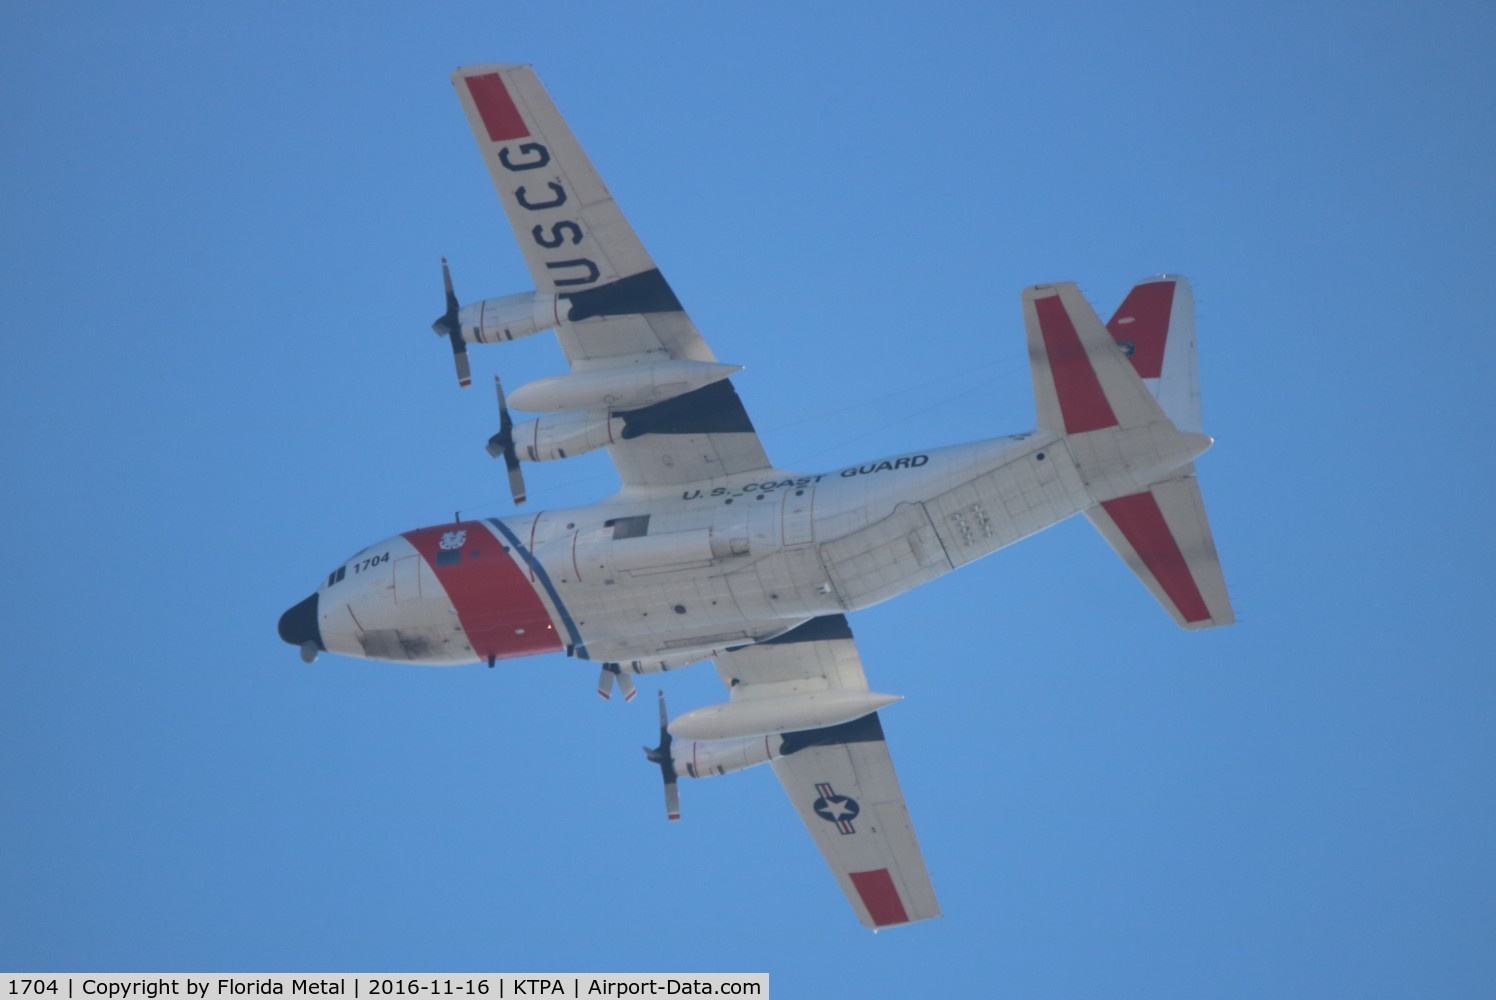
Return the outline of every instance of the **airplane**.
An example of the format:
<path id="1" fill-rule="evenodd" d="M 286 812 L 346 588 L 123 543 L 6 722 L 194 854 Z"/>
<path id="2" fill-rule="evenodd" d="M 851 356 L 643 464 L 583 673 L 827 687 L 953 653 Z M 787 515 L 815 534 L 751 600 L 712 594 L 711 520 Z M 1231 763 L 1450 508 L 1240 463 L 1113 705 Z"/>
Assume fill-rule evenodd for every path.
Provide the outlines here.
<path id="1" fill-rule="evenodd" d="M 522 466 L 607 449 L 622 485 L 595 505 L 426 526 L 371 544 L 338 566 L 279 620 L 279 635 L 310 663 L 321 652 L 411 664 L 458 665 L 557 652 L 600 664 L 599 695 L 635 696 L 633 677 L 712 661 L 728 692 L 727 700 L 670 718 L 660 691 L 660 743 L 645 754 L 661 770 L 668 819 L 680 818 L 678 781 L 724 775 L 769 762 L 862 924 L 875 929 L 935 918 L 941 912 L 895 772 L 878 711 L 899 698 L 870 689 L 847 615 L 900 595 L 1076 514 L 1084 514 L 1180 627 L 1195 630 L 1230 624 L 1234 617 L 1192 462 L 1213 443 L 1202 433 L 1191 287 L 1181 275 L 1159 275 L 1135 285 L 1105 325 L 1073 283 L 1038 284 L 1021 297 L 1038 424 L 1024 433 L 894 455 L 817 473 L 783 470 L 770 462 L 730 378 L 740 367 L 718 362 L 529 66 L 481 65 L 455 70 L 453 85 L 536 286 L 528 292 L 461 305 L 443 260 L 446 310 L 432 328 L 450 341 L 460 386 L 472 383 L 466 348 L 554 331 L 571 369 L 505 393 L 496 379 L 500 427 L 488 452 L 504 460 L 515 504 L 526 500 Z M 516 425 L 509 406 L 540 415 Z"/>

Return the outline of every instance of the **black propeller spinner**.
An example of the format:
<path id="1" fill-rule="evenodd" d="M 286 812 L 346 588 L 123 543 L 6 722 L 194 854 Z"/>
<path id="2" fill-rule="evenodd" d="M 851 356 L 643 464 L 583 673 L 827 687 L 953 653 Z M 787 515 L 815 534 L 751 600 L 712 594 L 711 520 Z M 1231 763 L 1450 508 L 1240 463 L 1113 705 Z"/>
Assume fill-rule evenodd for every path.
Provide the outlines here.
<path id="1" fill-rule="evenodd" d="M 470 364 L 467 355 L 466 342 L 462 335 L 459 317 L 460 306 L 455 295 L 447 260 L 444 256 L 441 261 L 445 292 L 446 310 L 431 326 L 436 335 L 447 336 L 452 350 L 460 388 L 471 384 Z"/>

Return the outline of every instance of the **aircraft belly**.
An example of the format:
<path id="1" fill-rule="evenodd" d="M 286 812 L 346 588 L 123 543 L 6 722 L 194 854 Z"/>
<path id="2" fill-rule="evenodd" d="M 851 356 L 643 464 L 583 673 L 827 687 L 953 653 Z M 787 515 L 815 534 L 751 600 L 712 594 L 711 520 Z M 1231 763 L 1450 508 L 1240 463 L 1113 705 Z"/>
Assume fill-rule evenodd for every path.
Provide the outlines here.
<path id="1" fill-rule="evenodd" d="M 715 559 L 711 564 L 664 571 L 654 569 L 640 575 L 618 570 L 607 585 L 561 583 L 556 587 L 586 641 L 585 656 L 595 660 L 620 660 L 669 655 L 683 651 L 739 645 L 774 635 L 812 616 L 842 609 L 813 547 L 796 551 L 775 553 L 753 560 L 735 558 Z"/>
<path id="2" fill-rule="evenodd" d="M 897 505 L 889 516 L 820 547 L 821 558 L 846 609 L 867 607 L 897 595 L 953 569 L 923 503 L 908 501 Z"/>
<path id="3" fill-rule="evenodd" d="M 844 608 L 818 550 L 812 546 L 796 547 L 773 553 L 731 573 L 726 580 L 743 617 L 764 619 L 783 618 L 797 619 L 839 612 Z"/>
<path id="4" fill-rule="evenodd" d="M 994 470 L 927 500 L 925 506 L 951 565 L 956 568 L 1050 526 L 1090 506 L 1092 502 L 1062 440 L 1039 445 Z"/>

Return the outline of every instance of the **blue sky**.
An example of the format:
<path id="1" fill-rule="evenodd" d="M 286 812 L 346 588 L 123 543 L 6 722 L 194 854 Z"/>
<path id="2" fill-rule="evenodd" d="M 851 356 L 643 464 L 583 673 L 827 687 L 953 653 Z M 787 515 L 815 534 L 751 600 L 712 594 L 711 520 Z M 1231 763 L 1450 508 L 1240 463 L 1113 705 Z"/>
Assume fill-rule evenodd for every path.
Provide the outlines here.
<path id="1" fill-rule="evenodd" d="M 1493 8 L 1486 4 L 1012 5 L 576 5 L 211 5 L 7 5 L 0 16 L 5 341 L 0 403 L 9 566 L 0 604 L 0 969 L 768 970 L 776 996 L 900 995 L 933 990 L 1025 997 L 1491 996 L 1496 990 L 1496 683 L 1487 625 L 1496 534 L 1490 528 L 1496 154 Z M 495 421 L 487 391 L 459 392 L 429 321 L 441 310 L 438 258 L 448 255 L 464 299 L 524 290 L 528 279 L 446 77 L 458 64 L 532 62 L 717 355 L 748 367 L 735 381 L 777 463 L 809 471 L 1032 426 L 1018 293 L 1028 283 L 1076 279 L 1104 316 L 1138 277 L 1176 270 L 1195 282 L 1206 429 L 1218 442 L 1198 467 L 1240 624 L 1199 636 L 1178 631 L 1083 520 L 1072 521 L 852 620 L 870 679 L 907 700 L 882 714 L 945 918 L 875 937 L 859 928 L 769 770 L 683 785 L 684 822 L 665 824 L 656 774 L 637 749 L 655 738 L 651 679 L 633 705 L 596 699 L 594 668 L 558 657 L 438 671 L 325 657 L 309 668 L 275 637 L 275 618 L 349 552 L 406 528 L 508 510 L 501 470 L 482 453 Z M 612 467 L 593 456 L 529 471 L 533 506 L 566 506 L 611 492 Z M 550 337 L 472 351 L 478 386 L 497 370 L 514 385 L 561 369 Z M 720 699 L 715 674 L 705 666 L 664 680 L 674 712 Z"/>

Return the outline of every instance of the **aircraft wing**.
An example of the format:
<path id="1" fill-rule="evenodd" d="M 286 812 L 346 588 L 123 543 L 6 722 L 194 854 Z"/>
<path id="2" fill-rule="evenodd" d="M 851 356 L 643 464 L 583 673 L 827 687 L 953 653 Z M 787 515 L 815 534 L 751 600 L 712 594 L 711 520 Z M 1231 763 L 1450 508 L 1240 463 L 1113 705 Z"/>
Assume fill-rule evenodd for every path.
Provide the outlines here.
<path id="1" fill-rule="evenodd" d="M 872 929 L 939 917 L 940 911 L 893 766 L 877 713 L 847 723 L 818 729 L 785 733 L 779 756 L 772 760 L 774 771 L 862 923 Z M 715 656 L 715 663 L 734 700 L 839 688 L 868 690 L 860 658 L 845 616 L 834 615 L 812 619 L 778 638 Z"/>
<path id="2" fill-rule="evenodd" d="M 573 372 L 672 360 L 715 362 L 714 356 L 529 66 L 483 65 L 458 69 L 451 78 L 538 292 L 558 295 L 555 331 Z M 625 485 L 673 485 L 770 467 L 767 456 L 731 383 L 726 379 L 625 415 L 624 439 L 609 446 Z"/>

